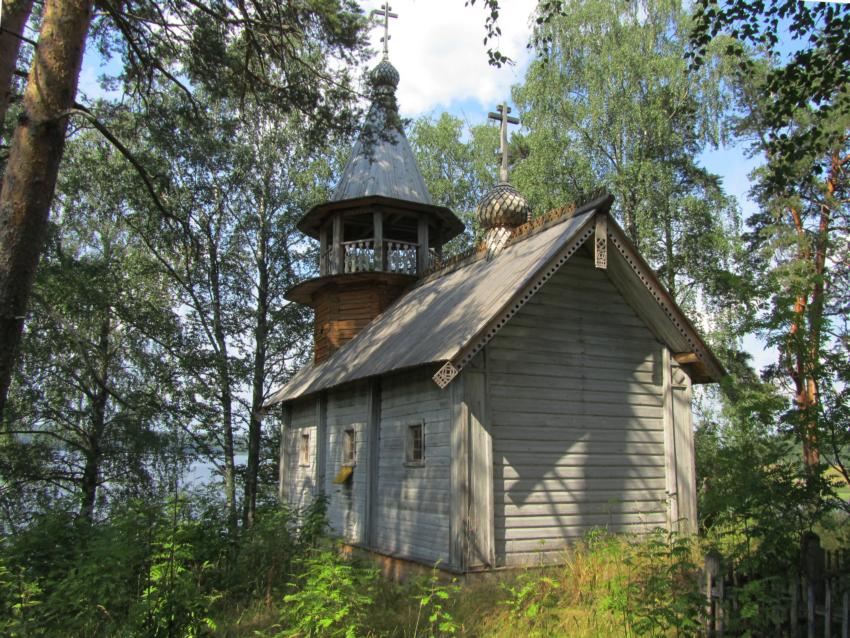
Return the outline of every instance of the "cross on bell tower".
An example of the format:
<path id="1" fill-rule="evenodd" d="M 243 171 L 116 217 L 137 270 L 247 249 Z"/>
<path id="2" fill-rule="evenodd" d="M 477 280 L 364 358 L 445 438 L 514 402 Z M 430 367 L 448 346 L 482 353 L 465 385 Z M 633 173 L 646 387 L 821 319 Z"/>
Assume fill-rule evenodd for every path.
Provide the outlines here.
<path id="1" fill-rule="evenodd" d="M 500 122 L 500 151 L 501 155 L 500 178 L 501 182 L 508 182 L 508 160 L 507 127 L 508 124 L 521 124 L 519 119 L 508 115 L 512 110 L 504 103 L 497 106 L 497 112 L 489 112 L 488 118 Z"/>
<path id="2" fill-rule="evenodd" d="M 383 17 L 384 27 L 384 36 L 382 36 L 381 41 L 383 44 L 383 59 L 388 61 L 388 42 L 391 36 L 389 34 L 389 18 L 398 18 L 397 14 L 391 12 L 391 7 L 387 2 L 381 6 L 381 9 L 375 9 L 370 12 L 370 19 L 375 16 L 378 15 Z"/>

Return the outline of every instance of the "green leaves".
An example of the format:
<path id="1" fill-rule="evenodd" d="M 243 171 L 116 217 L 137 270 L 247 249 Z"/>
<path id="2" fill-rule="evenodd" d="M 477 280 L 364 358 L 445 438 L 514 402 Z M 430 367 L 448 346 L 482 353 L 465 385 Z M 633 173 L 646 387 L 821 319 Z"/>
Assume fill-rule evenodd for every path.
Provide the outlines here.
<path id="1" fill-rule="evenodd" d="M 764 179 L 769 188 L 779 193 L 796 183 L 794 166 L 800 155 L 816 157 L 824 154 L 846 137 L 847 119 L 850 108 L 847 90 L 850 53 L 846 35 L 850 29 L 850 7 L 835 3 L 802 3 L 789 0 L 754 1 L 750 0 L 703 0 L 697 4 L 690 38 L 691 46 L 689 53 L 695 68 L 702 64 L 708 47 L 723 34 L 728 34 L 741 45 L 734 50 L 743 83 L 758 82 L 757 93 L 770 101 L 770 108 L 764 112 L 765 134 L 762 139 L 770 159 Z M 766 72 L 753 75 L 754 65 L 750 55 L 769 64 Z M 793 125 L 803 111 L 808 117 L 808 126 L 800 127 Z M 784 32 L 791 35 L 780 42 L 780 35 Z M 816 167 L 813 172 L 816 176 L 822 170 Z M 842 125 L 837 130 L 834 125 L 837 121 Z"/>
<path id="2" fill-rule="evenodd" d="M 316 548 L 296 562 L 301 575 L 299 581 L 291 584 L 293 592 L 284 596 L 280 619 L 283 631 L 275 635 L 282 636 L 302 635 L 306 637 L 352 637 L 363 634 L 363 630 L 366 625 L 367 612 L 374 599 L 373 589 L 377 578 L 377 571 L 360 565 L 341 556 L 337 548 Z"/>
<path id="3" fill-rule="evenodd" d="M 428 577 L 419 579 L 414 584 L 414 601 L 418 601 L 418 609 L 416 615 L 416 620 L 411 632 L 412 638 L 422 637 L 433 638 L 440 638 L 455 635 L 460 628 L 450 610 L 456 596 L 460 589 L 456 584 L 456 579 L 452 579 L 450 583 L 445 582 L 445 576 L 438 572 L 439 561 Z"/>
<path id="4" fill-rule="evenodd" d="M 701 615 L 705 600 L 699 589 L 699 571 L 695 562 L 696 550 L 692 538 L 658 529 L 640 539 L 632 539 L 622 561 L 624 568 L 612 583 L 611 595 L 606 602 L 607 607 L 622 615 L 629 630 L 640 636 L 691 636 L 697 634 L 701 626 Z"/>
<path id="5" fill-rule="evenodd" d="M 726 195 L 718 178 L 697 164 L 695 158 L 703 149 L 725 138 L 724 122 L 731 99 L 722 58 L 711 50 L 711 60 L 697 73 L 690 72 L 685 61 L 687 18 L 679 4 L 660 1 L 615 3 L 598 0 L 563 4 L 534 30 L 535 57 L 522 84 L 514 88 L 514 97 L 522 113 L 528 155 L 513 171 L 516 186 L 528 197 L 535 212 L 539 214 L 603 185 L 616 197 L 613 212 L 657 272 L 677 302 L 687 310 L 728 306 L 731 300 L 722 285 L 733 265 L 739 221 L 734 200 Z"/>

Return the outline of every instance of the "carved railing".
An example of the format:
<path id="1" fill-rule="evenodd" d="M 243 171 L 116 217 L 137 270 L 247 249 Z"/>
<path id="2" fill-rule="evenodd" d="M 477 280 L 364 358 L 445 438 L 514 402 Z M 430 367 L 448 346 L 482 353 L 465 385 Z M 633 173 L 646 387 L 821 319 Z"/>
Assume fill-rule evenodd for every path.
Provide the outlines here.
<path id="1" fill-rule="evenodd" d="M 390 272 L 417 275 L 417 262 L 418 244 L 408 242 L 393 240 L 385 240 L 386 262 L 386 270 Z"/>
<path id="2" fill-rule="evenodd" d="M 364 240 L 351 241 L 342 243 L 344 249 L 343 254 L 344 273 L 350 273 L 370 271 L 376 270 L 376 254 L 374 248 L 374 241 L 370 239 Z"/>
<path id="3" fill-rule="evenodd" d="M 352 241 L 342 242 L 342 273 L 349 273 L 379 271 L 406 274 L 417 275 L 418 252 L 419 248 L 417 243 L 389 239 L 383 241 L 383 265 L 379 260 L 379 255 L 375 248 L 374 238 Z M 329 246 L 320 256 L 320 273 L 324 275 L 335 272 L 333 248 Z M 429 249 L 429 263 L 432 267 L 437 259 L 434 249 Z"/>

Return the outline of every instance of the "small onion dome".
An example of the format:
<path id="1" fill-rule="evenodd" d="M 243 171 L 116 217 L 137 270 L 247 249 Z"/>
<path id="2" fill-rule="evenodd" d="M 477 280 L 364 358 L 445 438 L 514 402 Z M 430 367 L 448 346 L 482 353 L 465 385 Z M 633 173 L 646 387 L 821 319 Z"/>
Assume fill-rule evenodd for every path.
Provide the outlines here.
<path id="1" fill-rule="evenodd" d="M 387 92 L 391 93 L 395 91 L 400 79 L 399 71 L 387 60 L 383 60 L 371 71 L 370 76 L 371 82 L 374 90 L 380 92 Z"/>
<path id="2" fill-rule="evenodd" d="M 529 219 L 531 210 L 526 199 L 512 186 L 506 182 L 500 182 L 487 193 L 479 202 L 476 209 L 476 217 L 480 227 L 486 229 L 500 227 L 516 227 L 524 223 Z"/>

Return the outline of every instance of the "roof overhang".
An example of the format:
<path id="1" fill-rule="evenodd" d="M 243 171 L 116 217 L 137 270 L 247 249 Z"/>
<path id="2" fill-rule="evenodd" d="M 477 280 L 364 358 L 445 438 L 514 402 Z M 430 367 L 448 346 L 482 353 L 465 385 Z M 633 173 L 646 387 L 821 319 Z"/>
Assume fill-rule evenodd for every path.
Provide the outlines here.
<path id="1" fill-rule="evenodd" d="M 397 273 L 370 271 L 323 276 L 304 281 L 288 289 L 284 294 L 284 298 L 307 306 L 312 306 L 313 295 L 327 285 L 338 285 L 342 286 L 359 285 L 386 285 L 404 287 L 411 285 L 417 281 L 417 277 L 412 275 Z"/>
<path id="2" fill-rule="evenodd" d="M 675 360 L 687 370 L 694 383 L 705 383 L 718 382 L 728 374 L 723 366 L 703 339 L 699 332 L 678 305 L 620 227 L 610 218 L 607 227 L 608 240 L 614 250 L 609 250 L 608 267 L 609 276 L 624 297 L 655 333 L 657 338 L 669 347 Z"/>
<path id="3" fill-rule="evenodd" d="M 363 197 L 336 201 L 328 201 L 314 206 L 297 222 L 297 228 L 307 235 L 318 239 L 320 229 L 327 216 L 332 212 L 371 207 L 381 207 L 405 211 L 429 213 L 437 218 L 441 224 L 442 230 L 441 240 L 445 242 L 455 237 L 464 231 L 465 227 L 463 223 L 449 208 L 407 200 L 398 199 L 379 195 L 372 195 Z"/>
<path id="4" fill-rule="evenodd" d="M 727 373 L 719 361 L 685 314 L 668 293 L 651 268 L 642 258 L 616 222 L 610 216 L 609 210 L 614 198 L 608 195 L 589 206 L 601 224 L 588 223 L 584 229 L 579 229 L 573 239 L 540 268 L 536 277 L 515 292 L 512 298 L 450 359 L 434 374 L 433 379 L 441 387 L 447 386 L 472 359 L 574 253 L 591 238 L 595 226 L 615 249 L 606 251 L 606 269 L 611 280 L 627 302 L 643 320 L 659 341 L 668 347 L 677 363 L 687 371 L 693 383 L 719 382 Z"/>

